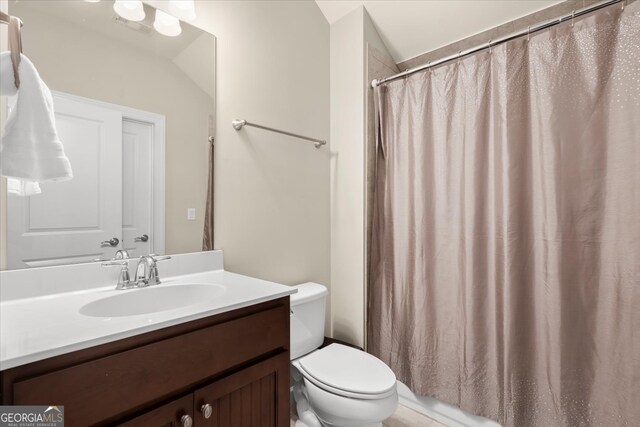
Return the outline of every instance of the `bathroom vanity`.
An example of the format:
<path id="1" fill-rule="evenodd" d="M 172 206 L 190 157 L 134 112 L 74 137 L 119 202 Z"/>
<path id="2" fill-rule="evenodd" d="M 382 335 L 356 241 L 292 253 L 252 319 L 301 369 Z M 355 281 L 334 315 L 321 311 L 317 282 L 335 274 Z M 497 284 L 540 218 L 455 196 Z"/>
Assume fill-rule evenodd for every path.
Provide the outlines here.
<path id="1" fill-rule="evenodd" d="M 114 291 L 111 286 L 79 291 L 70 289 L 50 295 L 30 296 L 48 269 L 21 270 L 29 289 L 16 290 L 14 272 L 3 272 L 2 328 L 1 391 L 2 405 L 64 405 L 66 426 L 114 425 L 138 426 L 284 426 L 289 424 L 289 295 L 296 289 L 223 271 L 221 252 L 178 255 L 159 268 L 164 275 L 163 283 L 153 288 Z M 180 308 L 181 300 L 170 294 L 177 307 L 156 312 L 133 294 L 151 295 L 162 308 L 163 294 L 183 290 L 188 293 L 195 282 L 200 287 L 213 286 L 212 294 L 192 294 L 197 300 Z M 49 274 L 53 287 L 62 286 L 64 274 L 51 270 Z M 118 271 L 97 268 L 96 272 L 110 272 L 100 280 L 114 281 Z M 91 270 L 91 265 L 66 266 L 78 275 L 80 269 Z M 115 301 L 113 317 L 106 317 L 110 301 Z M 127 309 L 128 294 L 137 302 Z M 51 311 L 32 318 L 34 311 Z"/>

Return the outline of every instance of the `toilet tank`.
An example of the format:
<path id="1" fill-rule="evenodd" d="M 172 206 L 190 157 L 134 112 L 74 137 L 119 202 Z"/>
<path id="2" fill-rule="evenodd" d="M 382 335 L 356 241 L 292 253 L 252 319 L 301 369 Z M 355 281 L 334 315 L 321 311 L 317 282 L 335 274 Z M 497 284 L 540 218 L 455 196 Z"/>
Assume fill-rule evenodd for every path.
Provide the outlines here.
<path id="1" fill-rule="evenodd" d="M 325 309 L 328 292 L 325 286 L 315 283 L 310 282 L 295 286 L 298 290 L 298 292 L 290 296 L 291 319 L 290 328 L 290 348 L 291 360 L 295 359 L 311 352 L 321 346 L 324 340 Z"/>

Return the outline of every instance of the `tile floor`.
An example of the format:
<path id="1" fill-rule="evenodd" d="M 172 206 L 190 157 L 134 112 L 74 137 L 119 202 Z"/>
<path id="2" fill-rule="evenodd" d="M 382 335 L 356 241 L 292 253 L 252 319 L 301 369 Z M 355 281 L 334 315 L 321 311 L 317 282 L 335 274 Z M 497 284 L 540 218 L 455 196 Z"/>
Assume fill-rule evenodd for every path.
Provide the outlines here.
<path id="1" fill-rule="evenodd" d="M 444 425 L 433 420 L 411 409 L 401 405 L 398 405 L 396 412 L 388 419 L 383 422 L 383 427 L 445 427 Z M 294 427 L 296 418 L 295 414 L 292 410 L 291 421 L 291 427 Z"/>
<path id="2" fill-rule="evenodd" d="M 399 404 L 397 409 L 393 416 L 383 422 L 383 426 L 388 427 L 445 427 L 444 425 L 429 418 L 411 409 Z"/>

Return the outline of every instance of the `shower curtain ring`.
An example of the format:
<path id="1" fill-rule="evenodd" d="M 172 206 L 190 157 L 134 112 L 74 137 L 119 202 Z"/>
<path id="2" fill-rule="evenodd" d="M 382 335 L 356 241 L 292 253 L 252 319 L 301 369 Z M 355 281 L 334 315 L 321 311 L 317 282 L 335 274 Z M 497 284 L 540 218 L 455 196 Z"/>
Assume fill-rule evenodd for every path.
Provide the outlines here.
<path id="1" fill-rule="evenodd" d="M 492 52 L 492 41 L 493 40 L 489 39 L 488 44 L 488 51 L 490 55 Z"/>
<path id="2" fill-rule="evenodd" d="M 573 10 L 571 16 L 571 26 L 573 29 L 574 25 L 575 11 L 576 10 Z"/>
<path id="3" fill-rule="evenodd" d="M 527 29 L 527 41 L 530 41 L 530 34 L 531 26 L 528 26 Z"/>

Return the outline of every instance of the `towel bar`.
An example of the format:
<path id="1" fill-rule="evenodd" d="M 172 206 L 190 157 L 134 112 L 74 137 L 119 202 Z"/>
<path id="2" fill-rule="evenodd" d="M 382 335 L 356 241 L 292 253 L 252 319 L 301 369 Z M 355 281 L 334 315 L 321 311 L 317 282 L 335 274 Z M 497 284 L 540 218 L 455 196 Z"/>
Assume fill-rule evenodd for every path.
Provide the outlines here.
<path id="1" fill-rule="evenodd" d="M 232 121 L 232 125 L 235 130 L 239 131 L 245 126 L 249 126 L 257 128 L 298 138 L 313 142 L 316 148 L 318 149 L 327 143 L 325 140 L 318 139 L 305 136 L 269 127 L 248 122 L 245 120 L 239 120 L 237 119 Z"/>
<path id="2" fill-rule="evenodd" d="M 14 74 L 14 80 L 16 88 L 20 88 L 19 67 L 21 59 L 22 47 L 20 30 L 24 23 L 19 18 L 11 16 L 5 13 L 0 11 L 0 22 L 9 25 L 9 45 Z"/>

